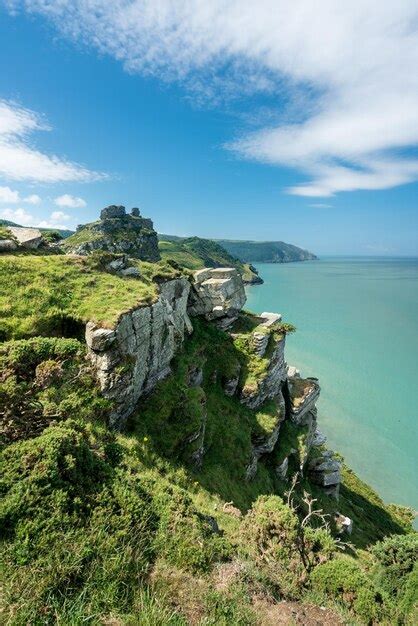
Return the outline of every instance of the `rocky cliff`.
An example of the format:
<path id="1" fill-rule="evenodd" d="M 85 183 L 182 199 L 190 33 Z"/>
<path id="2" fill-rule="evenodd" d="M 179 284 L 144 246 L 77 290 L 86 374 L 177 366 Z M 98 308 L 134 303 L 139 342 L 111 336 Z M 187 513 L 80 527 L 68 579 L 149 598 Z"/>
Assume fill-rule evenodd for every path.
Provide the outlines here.
<path id="1" fill-rule="evenodd" d="M 314 483 L 323 488 L 327 494 L 337 497 L 341 479 L 340 464 L 332 452 L 322 449 L 325 439 L 318 430 L 316 404 L 320 391 L 318 380 L 311 378 L 303 379 L 294 367 L 288 368 L 284 355 L 287 325 L 283 325 L 279 314 L 265 312 L 259 316 L 240 313 L 246 301 L 242 278 L 235 268 L 207 268 L 196 272 L 189 278 L 179 278 L 160 283 L 158 301 L 122 314 L 114 328 L 102 328 L 91 322 L 86 325 L 86 339 L 89 357 L 104 396 L 114 404 L 110 417 L 111 426 L 121 429 L 135 409 L 139 399 L 152 391 L 160 381 L 170 375 L 172 361 L 193 329 L 190 317 L 203 318 L 228 334 L 238 355 L 236 362 L 232 364 L 231 375 L 223 379 L 223 389 L 226 397 L 234 397 L 249 410 L 263 412 L 268 404 L 269 421 L 267 426 L 255 431 L 252 436 L 251 451 L 245 473 L 246 480 L 255 478 L 260 458 L 273 455 L 280 442 L 280 432 L 284 423 L 291 423 L 303 445 L 296 449 L 291 448 L 276 463 L 277 475 L 285 482 L 288 478 L 289 461 L 294 459 L 301 475 L 308 472 Z M 188 458 L 199 466 L 203 461 L 207 442 L 205 436 L 206 426 L 205 395 L 202 388 L 203 368 L 196 362 L 187 372 L 188 387 L 200 389 L 199 414 L 194 427 L 185 433 L 182 446 L 189 449 Z"/>
<path id="2" fill-rule="evenodd" d="M 154 229 L 152 220 L 141 216 L 138 208 L 133 208 L 130 214 L 126 214 L 125 207 L 112 205 L 102 210 L 99 221 L 77 227 L 77 232 L 65 240 L 62 245 L 66 252 L 79 255 L 86 255 L 98 250 L 116 253 L 123 253 L 138 259 L 155 262 L 160 259 L 157 234 Z"/>

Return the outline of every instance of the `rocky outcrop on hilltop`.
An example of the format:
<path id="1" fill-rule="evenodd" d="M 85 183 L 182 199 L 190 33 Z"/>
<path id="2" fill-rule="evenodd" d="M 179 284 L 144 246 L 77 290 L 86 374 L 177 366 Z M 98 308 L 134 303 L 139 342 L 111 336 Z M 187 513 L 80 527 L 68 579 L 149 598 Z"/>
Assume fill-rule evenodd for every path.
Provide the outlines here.
<path id="1" fill-rule="evenodd" d="M 105 251 L 113 253 L 122 253 L 141 260 L 154 262 L 160 260 L 160 255 L 158 247 L 158 238 L 151 219 L 142 217 L 138 208 L 133 208 L 130 214 L 126 213 L 125 207 L 112 205 L 102 210 L 99 221 L 77 227 L 76 233 L 65 240 L 63 247 L 68 254 L 87 255 L 95 251 Z"/>

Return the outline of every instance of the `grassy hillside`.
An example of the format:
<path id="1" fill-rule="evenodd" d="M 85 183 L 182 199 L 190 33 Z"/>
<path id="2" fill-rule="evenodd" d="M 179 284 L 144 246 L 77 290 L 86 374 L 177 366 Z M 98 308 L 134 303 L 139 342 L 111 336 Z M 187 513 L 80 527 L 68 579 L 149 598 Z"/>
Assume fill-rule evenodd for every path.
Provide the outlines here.
<path id="1" fill-rule="evenodd" d="M 204 239 L 197 237 L 184 238 L 173 236 L 159 234 L 159 246 L 162 258 L 168 260 L 173 260 L 180 265 L 193 270 L 200 269 L 204 267 L 235 267 L 239 270 L 243 277 L 244 281 L 250 283 L 261 282 L 255 269 L 247 263 L 243 263 L 229 253 L 218 243 L 208 239 Z"/>
<path id="2" fill-rule="evenodd" d="M 48 334 L 72 334 L 88 320 L 93 320 L 105 326 L 113 326 L 121 313 L 141 303 L 150 303 L 157 296 L 157 287 L 153 279 L 156 275 L 172 277 L 180 273 L 164 262 L 158 263 L 135 262 L 141 272 L 141 278 L 122 277 L 105 271 L 102 263 L 103 257 L 97 254 L 86 257 L 71 257 L 62 255 L 2 254 L 0 258 L 0 340 Z"/>
<path id="3" fill-rule="evenodd" d="M 317 258 L 314 254 L 291 244 L 279 241 L 272 241 L 260 242 L 256 241 L 218 240 L 217 242 L 230 253 L 244 262 L 251 263 L 258 263 L 262 262 L 271 263 L 279 263 L 296 261 L 313 260 Z"/>
<path id="4" fill-rule="evenodd" d="M 74 339 L 38 338 L 2 343 L 0 350 L 0 415 L 3 419 L 3 447 L 0 457 L 0 533 L 2 545 L 3 618 L 6 624 L 102 624 L 135 625 L 271 625 L 279 623 L 291 605 L 288 623 L 300 613 L 305 624 L 314 619 L 317 605 L 329 607 L 318 616 L 332 624 L 414 624 L 413 608 L 416 579 L 414 564 L 418 546 L 415 534 L 405 534 L 408 524 L 395 508 L 389 507 L 350 471 L 346 473 L 340 501 L 331 500 L 304 480 L 294 489 L 292 507 L 287 506 L 289 485 L 280 481 L 267 457 L 261 464 L 255 480 L 244 480 L 253 436 L 269 426 L 269 414 L 275 409 L 267 404 L 254 412 L 223 393 L 222 383 L 249 353 L 242 352 L 247 324 L 238 325 L 235 340 L 203 321 L 196 321 L 193 334 L 173 363 L 173 374 L 141 401 L 124 435 L 105 428 L 109 403 L 101 398 L 84 358 L 85 346 Z M 353 517 L 355 527 L 350 546 L 340 545 L 327 529 L 302 525 L 309 492 L 329 515 L 340 509 Z M 200 469 L 191 460 L 198 441 L 189 438 L 206 416 L 206 452 Z M 299 447 L 298 434 L 291 430 L 283 433 L 278 450 Z M 203 367 L 203 383 L 197 387 L 189 386 L 189 372 L 197 366 Z"/>

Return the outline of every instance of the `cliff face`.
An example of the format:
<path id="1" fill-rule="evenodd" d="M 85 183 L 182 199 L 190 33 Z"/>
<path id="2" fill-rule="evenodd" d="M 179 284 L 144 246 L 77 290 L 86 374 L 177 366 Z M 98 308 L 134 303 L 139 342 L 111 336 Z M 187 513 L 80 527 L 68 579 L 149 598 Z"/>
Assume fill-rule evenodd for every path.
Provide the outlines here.
<path id="1" fill-rule="evenodd" d="M 326 439 L 318 432 L 316 404 L 320 391 L 317 379 L 302 379 L 295 368 L 288 368 L 285 358 L 285 331 L 279 314 L 263 313 L 260 317 L 240 313 L 245 303 L 245 293 L 242 278 L 235 268 L 206 269 L 195 272 L 191 279 L 180 278 L 161 283 L 157 301 L 149 306 L 138 307 L 122 315 L 113 329 L 101 328 L 90 322 L 86 326 L 86 339 L 89 357 L 104 396 L 113 402 L 110 424 L 119 429 L 123 428 L 129 415 L 135 410 L 138 400 L 153 390 L 159 382 L 171 373 L 171 362 L 193 329 L 190 317 L 203 318 L 228 334 L 238 357 L 231 365 L 230 375 L 223 380 L 223 390 L 226 397 L 235 398 L 252 412 L 268 413 L 268 424 L 253 432 L 250 455 L 244 476 L 249 481 L 255 477 L 260 458 L 273 454 L 280 443 L 281 429 L 284 423 L 291 424 L 303 444 L 298 450 L 292 448 L 276 462 L 277 475 L 283 480 L 287 480 L 289 463 L 294 458 L 302 474 L 308 472 L 314 483 L 324 488 L 327 494 L 337 496 L 341 479 L 340 464 L 329 451 L 323 451 L 321 447 Z M 197 362 L 188 369 L 187 384 L 190 389 L 195 389 L 199 397 L 194 421 L 185 430 L 181 446 L 187 451 L 187 458 L 197 466 L 202 464 L 208 443 L 206 439 L 206 397 L 202 388 L 203 374 L 202 363 Z M 318 450 L 307 466 L 309 452 L 313 447 Z M 213 374 L 215 380 L 219 376 L 216 369 Z"/>
<path id="2" fill-rule="evenodd" d="M 139 397 L 153 388 L 158 381 L 170 373 L 170 362 L 183 341 L 185 332 L 191 332 L 192 327 L 187 312 L 187 307 L 190 285 L 186 279 L 176 279 L 162 284 L 157 302 L 149 306 L 137 308 L 121 316 L 115 328 L 111 330 L 97 327 L 89 321 L 86 328 L 86 339 L 90 359 L 96 371 L 97 377 L 104 395 L 116 403 L 111 415 L 111 424 L 120 428 L 134 409 Z"/>
<path id="3" fill-rule="evenodd" d="M 86 341 L 89 351 L 89 356 L 94 368 L 104 396 L 116 403 L 111 415 L 111 424 L 121 429 L 127 417 L 133 412 L 139 398 L 154 388 L 156 384 L 170 373 L 170 363 L 183 342 L 185 333 L 192 333 L 192 327 L 189 315 L 201 315 L 223 326 L 228 326 L 234 321 L 245 301 L 245 292 L 241 278 L 235 269 L 214 270 L 209 269 L 196 272 L 192 285 L 185 277 L 161 283 L 157 302 L 148 306 L 139 307 L 121 316 L 114 329 L 100 328 L 90 321 L 86 327 Z"/>

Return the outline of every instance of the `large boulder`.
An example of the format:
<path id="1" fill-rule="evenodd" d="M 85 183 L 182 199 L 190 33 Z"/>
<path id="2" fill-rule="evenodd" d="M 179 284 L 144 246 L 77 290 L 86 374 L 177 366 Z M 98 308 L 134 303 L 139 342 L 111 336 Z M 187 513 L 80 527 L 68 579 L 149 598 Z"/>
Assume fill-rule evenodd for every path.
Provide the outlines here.
<path id="1" fill-rule="evenodd" d="M 29 249 L 37 249 L 43 241 L 42 234 L 40 230 L 36 228 L 16 227 L 8 227 L 18 244 L 24 248 Z"/>
<path id="2" fill-rule="evenodd" d="M 192 289 L 190 296 L 189 307 L 189 314 L 193 316 L 203 315 L 209 321 L 216 320 L 219 326 L 223 328 L 229 327 L 237 318 L 240 311 L 244 305 L 246 300 L 244 285 L 242 278 L 238 271 L 234 268 L 205 268 L 194 273 Z"/>

